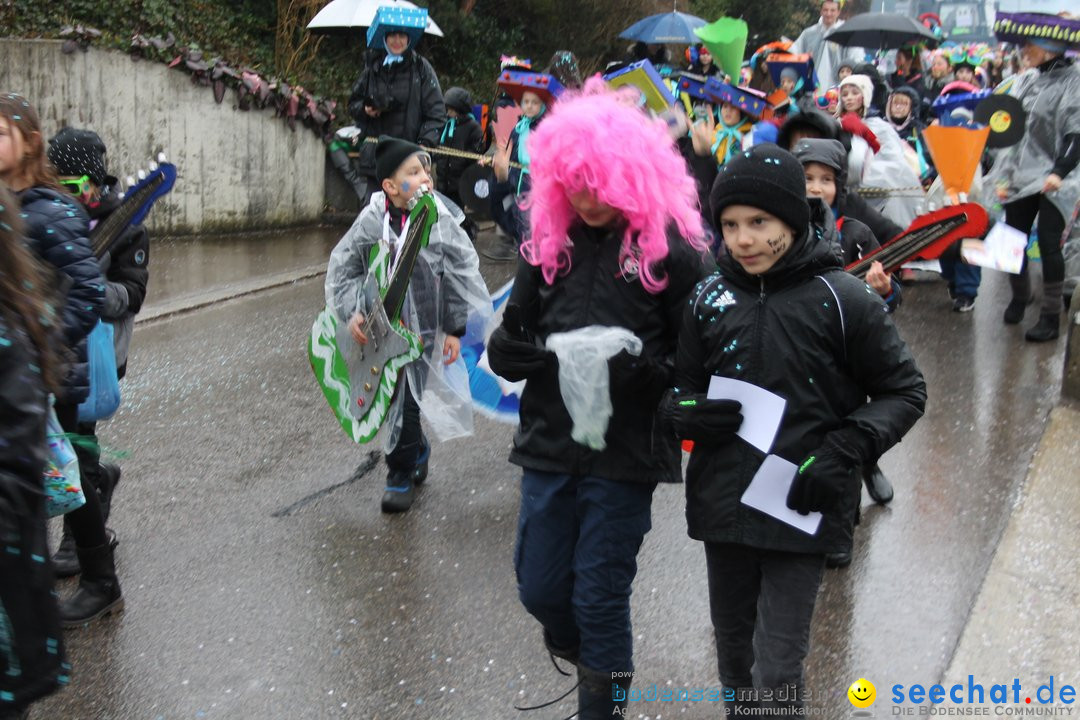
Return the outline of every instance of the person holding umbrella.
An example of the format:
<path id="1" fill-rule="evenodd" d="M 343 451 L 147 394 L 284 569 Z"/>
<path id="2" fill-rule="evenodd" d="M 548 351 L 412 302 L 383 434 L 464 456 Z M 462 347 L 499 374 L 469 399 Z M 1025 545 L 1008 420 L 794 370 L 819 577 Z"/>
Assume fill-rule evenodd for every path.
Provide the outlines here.
<path id="1" fill-rule="evenodd" d="M 1007 149 L 998 156 L 984 186 L 994 191 L 986 199 L 986 205 L 998 200 L 1004 206 L 1006 223 L 1027 235 L 1037 220 L 1037 236 L 1043 270 L 1043 294 L 1039 321 L 1024 334 L 1029 342 L 1044 342 L 1058 338 L 1065 268 L 1061 247 L 1066 218 L 1070 217 L 1080 200 L 1080 174 L 1075 169 L 1080 159 L 1080 69 L 1065 54 L 1067 50 L 1080 48 L 1080 21 L 1039 13 L 998 13 L 994 31 L 1000 41 L 1022 44 L 1021 52 L 1027 66 L 1034 69 L 1033 76 L 1017 89 L 1015 83 L 1011 89 L 1022 103 L 1027 115 L 1026 130 L 1017 144 Z M 1012 298 L 1004 313 L 1004 323 L 1019 324 L 1032 297 L 1026 257 L 1021 273 L 1009 276 L 1012 289 Z"/>
<path id="2" fill-rule="evenodd" d="M 384 135 L 431 147 L 437 145 L 446 120 L 446 109 L 438 78 L 430 63 L 414 50 L 428 23 L 427 10 L 387 6 L 379 8 L 367 34 L 368 49 L 365 67 L 352 89 L 347 107 L 363 139 L 376 139 Z M 378 187 L 372 181 L 375 177 L 375 140 L 361 144 L 358 168 L 354 168 L 340 142 L 331 146 L 331 158 L 334 164 L 350 182 L 362 202 Z"/>
<path id="3" fill-rule="evenodd" d="M 863 53 L 856 49 L 843 47 L 834 42 L 826 41 L 825 35 L 834 29 L 843 25 L 843 21 L 839 20 L 840 4 L 837 0 L 823 0 L 821 7 L 821 16 L 816 24 L 804 29 L 788 51 L 792 54 L 808 53 L 813 57 L 820 86 L 830 87 L 838 83 L 837 72 L 840 66 L 846 62 L 853 64 L 863 60 Z"/>

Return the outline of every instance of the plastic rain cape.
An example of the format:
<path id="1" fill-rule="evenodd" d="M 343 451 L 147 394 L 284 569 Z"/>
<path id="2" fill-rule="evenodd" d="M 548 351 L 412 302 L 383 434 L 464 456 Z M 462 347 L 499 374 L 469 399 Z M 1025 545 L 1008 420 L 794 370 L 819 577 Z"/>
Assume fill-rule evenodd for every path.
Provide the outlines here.
<path id="1" fill-rule="evenodd" d="M 1063 147 L 1062 142 L 1066 135 L 1080 132 L 1080 65 L 1074 64 L 1066 68 L 1060 68 L 1044 74 L 1032 69 L 1001 85 L 1022 102 L 1027 115 L 1024 135 L 1018 143 L 1000 150 L 984 184 L 983 202 L 988 208 L 1041 193 L 1043 185 Z M 1060 189 L 1046 196 L 1068 222 L 1080 197 L 1080 168 L 1076 168 L 1064 178 Z M 1007 195 L 1003 202 L 996 196 L 996 189 L 1006 188 Z"/>
<path id="2" fill-rule="evenodd" d="M 487 324 L 492 314 L 491 299 L 479 270 L 479 260 L 468 237 L 458 224 L 462 219 L 460 210 L 450 211 L 436 193 L 439 218 L 431 230 L 428 245 L 420 251 L 409 285 L 402 315 L 406 327 L 419 335 L 424 347 L 420 358 L 404 367 L 403 374 L 436 440 L 443 441 L 473 433 L 473 418 L 468 371 L 462 358 L 447 367 L 441 360 L 446 329 L 456 329 L 477 323 Z M 383 245 L 385 194 L 377 191 L 330 255 L 325 285 L 326 308 L 317 323 L 345 323 L 357 312 L 366 312 L 363 289 L 373 248 Z M 357 443 L 370 441 L 375 433 L 363 432 L 351 414 L 347 376 L 344 382 L 327 361 L 319 378 L 342 427 Z M 403 395 L 396 391 L 382 429 L 384 450 L 395 448 L 401 428 Z M 390 242 L 397 241 L 397 234 L 390 229 Z"/>
<path id="3" fill-rule="evenodd" d="M 907 228 L 916 217 L 925 211 L 919 175 L 908 160 L 906 154 L 909 147 L 886 121 L 880 118 L 873 117 L 862 120 L 875 135 L 882 149 L 875 154 L 861 137 L 853 136 L 849 159 L 849 185 L 854 188 L 863 187 L 905 189 L 901 192 L 883 197 L 866 197 L 868 204 L 902 227 Z"/>

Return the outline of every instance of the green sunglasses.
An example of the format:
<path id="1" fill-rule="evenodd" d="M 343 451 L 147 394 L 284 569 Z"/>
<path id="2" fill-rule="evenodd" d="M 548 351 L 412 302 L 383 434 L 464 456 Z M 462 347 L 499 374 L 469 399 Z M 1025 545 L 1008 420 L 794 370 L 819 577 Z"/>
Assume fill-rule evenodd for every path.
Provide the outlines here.
<path id="1" fill-rule="evenodd" d="M 92 184 L 91 180 L 87 174 L 75 179 L 61 179 L 60 183 L 66 187 L 70 193 L 77 196 L 88 194 L 92 191 Z"/>

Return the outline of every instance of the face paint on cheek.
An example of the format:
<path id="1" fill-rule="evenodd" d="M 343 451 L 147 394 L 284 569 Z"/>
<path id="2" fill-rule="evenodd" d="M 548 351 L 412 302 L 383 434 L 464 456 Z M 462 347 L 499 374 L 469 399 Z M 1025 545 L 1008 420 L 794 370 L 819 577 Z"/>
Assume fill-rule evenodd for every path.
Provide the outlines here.
<path id="1" fill-rule="evenodd" d="M 790 240 L 786 235 L 782 235 L 781 237 L 773 239 L 768 239 L 767 242 L 772 251 L 774 256 L 784 252 L 789 248 Z"/>
<path id="2" fill-rule="evenodd" d="M 411 187 L 410 183 L 408 181 L 404 181 L 401 185 L 401 189 L 403 193 L 407 193 L 410 191 Z"/>

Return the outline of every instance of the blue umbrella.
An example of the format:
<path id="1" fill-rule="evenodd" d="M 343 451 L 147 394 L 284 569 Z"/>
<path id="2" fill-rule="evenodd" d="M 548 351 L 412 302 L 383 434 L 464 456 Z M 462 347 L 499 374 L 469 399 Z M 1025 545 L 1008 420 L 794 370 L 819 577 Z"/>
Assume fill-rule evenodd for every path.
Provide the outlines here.
<path id="1" fill-rule="evenodd" d="M 692 31 L 705 25 L 706 21 L 699 17 L 674 11 L 647 17 L 635 23 L 620 34 L 619 38 L 654 44 L 676 43 L 693 44 L 701 41 Z"/>

